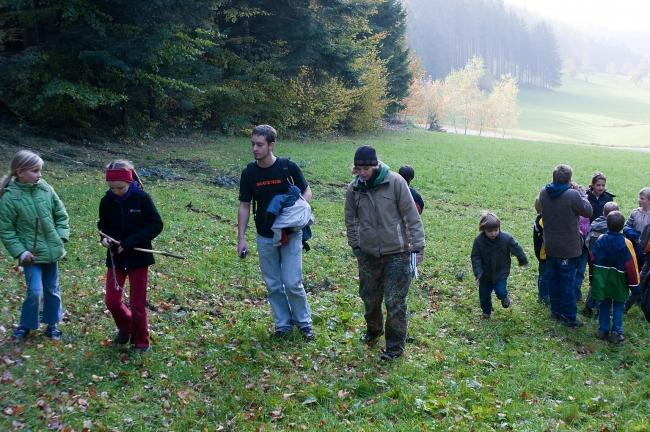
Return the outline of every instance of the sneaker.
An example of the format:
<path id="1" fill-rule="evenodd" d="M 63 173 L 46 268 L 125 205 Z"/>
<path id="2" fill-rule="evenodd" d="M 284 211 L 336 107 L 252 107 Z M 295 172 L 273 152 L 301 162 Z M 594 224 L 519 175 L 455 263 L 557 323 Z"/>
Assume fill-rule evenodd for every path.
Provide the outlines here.
<path id="1" fill-rule="evenodd" d="M 315 335 L 313 331 L 312 327 L 305 327 L 300 329 L 301 332 L 305 341 L 310 342 L 315 340 Z"/>
<path id="2" fill-rule="evenodd" d="M 121 332 L 119 330 L 113 340 L 115 345 L 123 345 L 128 343 L 130 339 L 130 335 Z"/>
<path id="3" fill-rule="evenodd" d="M 491 317 L 491 315 L 490 314 L 482 313 L 481 315 L 481 319 L 485 320 L 489 320 Z"/>
<path id="4" fill-rule="evenodd" d="M 567 320 L 565 319 L 561 321 L 564 326 L 571 328 L 578 328 L 583 326 L 585 324 L 584 323 L 576 319 L 577 320 Z"/>
<path id="5" fill-rule="evenodd" d="M 291 333 L 291 331 L 289 330 L 276 330 L 272 336 L 275 339 L 286 339 L 290 337 Z"/>
<path id="6" fill-rule="evenodd" d="M 620 333 L 616 332 L 611 332 L 608 339 L 611 343 L 618 344 L 622 343 L 625 341 L 625 337 Z"/>
<path id="7" fill-rule="evenodd" d="M 511 304 L 511 300 L 509 296 L 504 297 L 506 298 L 501 299 L 501 304 L 503 308 L 509 308 Z"/>
<path id="8" fill-rule="evenodd" d="M 46 337 L 47 337 L 53 341 L 59 341 L 61 338 L 63 333 L 62 331 L 58 329 L 56 324 L 52 325 L 48 325 L 45 332 Z"/>
<path id="9" fill-rule="evenodd" d="M 608 330 L 604 332 L 600 330 L 598 330 L 596 336 L 596 338 L 601 340 L 605 340 L 608 338 L 609 334 Z"/>
<path id="10" fill-rule="evenodd" d="M 385 332 L 381 331 L 377 333 L 367 332 L 360 338 L 361 342 L 368 345 L 372 345 L 376 343 L 381 336 Z"/>
<path id="11" fill-rule="evenodd" d="M 399 352 L 389 351 L 383 350 L 380 356 L 380 360 L 385 361 L 390 361 L 397 358 L 401 356 L 402 352 Z"/>
<path id="12" fill-rule="evenodd" d="M 30 332 L 30 330 L 24 327 L 20 326 L 19 327 L 15 329 L 12 335 L 12 339 L 16 342 L 20 342 L 24 340 L 28 335 Z"/>

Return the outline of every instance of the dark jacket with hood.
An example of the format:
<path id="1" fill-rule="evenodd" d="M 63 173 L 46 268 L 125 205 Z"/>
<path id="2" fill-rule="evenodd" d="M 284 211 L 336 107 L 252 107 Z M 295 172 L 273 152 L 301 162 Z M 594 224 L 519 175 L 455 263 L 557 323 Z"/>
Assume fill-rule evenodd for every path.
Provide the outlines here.
<path id="1" fill-rule="evenodd" d="M 489 239 L 484 233 L 479 234 L 474 241 L 471 254 L 472 269 L 475 277 L 481 281 L 489 283 L 494 283 L 500 280 L 505 279 L 509 276 L 511 264 L 511 255 L 514 255 L 518 260 L 520 267 L 528 264 L 527 258 L 522 248 L 508 232 L 501 231 L 497 237 L 493 240 Z"/>
<path id="2" fill-rule="evenodd" d="M 603 210 L 606 203 L 614 200 L 615 196 L 609 192 L 605 191 L 598 197 L 594 194 L 591 186 L 587 191 L 587 196 L 593 210 L 592 216 L 590 218 L 590 222 L 592 222 L 597 218 L 603 215 Z"/>
<path id="3" fill-rule="evenodd" d="M 152 254 L 132 250 L 135 247 L 147 249 L 152 249 L 152 240 L 163 230 L 163 222 L 152 200 L 147 193 L 142 190 L 134 183 L 130 187 L 127 193 L 123 197 L 118 197 L 109 190 L 100 202 L 98 227 L 101 231 L 114 239 L 119 240 L 124 251 L 118 254 L 117 247 L 112 247 L 115 265 L 117 269 L 125 270 L 144 267 L 154 264 L 155 260 Z M 106 266 L 112 267 L 109 251 L 107 251 Z"/>
<path id="4" fill-rule="evenodd" d="M 541 190 L 538 198 L 541 206 L 541 211 L 544 222 L 544 231 L 543 238 L 547 257 L 564 258 L 574 258 L 582 255 L 583 240 L 579 230 L 579 215 L 588 218 L 592 215 L 592 208 L 586 196 L 575 190 L 570 188 L 569 184 L 561 183 L 550 183 Z"/>

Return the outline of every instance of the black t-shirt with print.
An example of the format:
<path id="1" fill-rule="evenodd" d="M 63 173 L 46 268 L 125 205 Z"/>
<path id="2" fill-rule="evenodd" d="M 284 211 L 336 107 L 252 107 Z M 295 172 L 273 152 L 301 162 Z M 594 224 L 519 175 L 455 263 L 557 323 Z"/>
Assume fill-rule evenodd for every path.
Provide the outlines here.
<path id="1" fill-rule="evenodd" d="M 256 162 L 250 162 L 242 172 L 240 182 L 239 200 L 243 202 L 250 202 L 254 199 L 256 203 L 255 223 L 257 232 L 261 236 L 269 238 L 273 237 L 273 232 L 271 228 L 274 222 L 274 216 L 267 213 L 266 210 L 270 202 L 275 195 L 287 193 L 289 184 L 286 175 L 290 176 L 294 184 L 304 193 L 308 185 L 299 167 L 293 162 L 287 159 L 281 158 L 276 158 L 274 164 L 266 168 L 259 167 Z M 286 165 L 288 173 L 283 169 Z"/>

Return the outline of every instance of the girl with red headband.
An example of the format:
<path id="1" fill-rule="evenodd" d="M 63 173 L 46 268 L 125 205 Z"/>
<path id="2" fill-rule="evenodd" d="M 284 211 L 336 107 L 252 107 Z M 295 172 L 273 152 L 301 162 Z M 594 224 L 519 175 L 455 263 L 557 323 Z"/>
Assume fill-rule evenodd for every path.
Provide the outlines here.
<path id="1" fill-rule="evenodd" d="M 105 176 L 109 188 L 100 203 L 98 229 L 107 236 L 102 236 L 101 242 L 107 249 L 106 264 L 108 268 L 106 277 L 105 302 L 114 319 L 118 329 L 114 342 L 121 346 L 130 343 L 138 352 L 146 352 L 150 350 L 146 307 L 146 294 L 148 275 L 148 267 L 154 263 L 153 254 L 134 250 L 134 248 L 152 249 L 151 241 L 163 230 L 163 222 L 150 196 L 143 190 L 143 186 L 131 162 L 123 160 L 115 160 L 107 166 Z M 130 308 L 123 303 L 123 289 L 128 275 L 130 290 Z"/>

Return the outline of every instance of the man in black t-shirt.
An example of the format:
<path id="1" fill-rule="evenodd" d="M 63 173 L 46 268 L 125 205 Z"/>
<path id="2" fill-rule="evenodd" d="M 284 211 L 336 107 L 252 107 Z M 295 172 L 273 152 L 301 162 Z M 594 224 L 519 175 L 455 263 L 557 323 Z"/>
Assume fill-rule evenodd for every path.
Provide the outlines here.
<path id="1" fill-rule="evenodd" d="M 272 226 L 275 218 L 265 210 L 275 195 L 287 193 L 290 184 L 294 184 L 300 189 L 303 199 L 310 201 L 312 192 L 299 167 L 290 160 L 276 157 L 273 152 L 277 136 L 275 129 L 268 125 L 259 125 L 253 129 L 251 136 L 252 149 L 255 161 L 248 164 L 241 174 L 239 197 L 240 203 L 238 213 L 238 238 L 237 253 L 242 257 L 246 256 L 248 246 L 245 238 L 252 202 L 254 202 L 253 210 L 257 234 L 256 241 L 261 270 L 267 289 L 269 302 L 275 323 L 275 337 L 283 338 L 291 333 L 292 325 L 297 325 L 306 341 L 311 341 L 315 337 L 312 328 L 311 313 L 302 281 L 302 231 L 288 233 L 286 245 L 274 246 Z"/>

